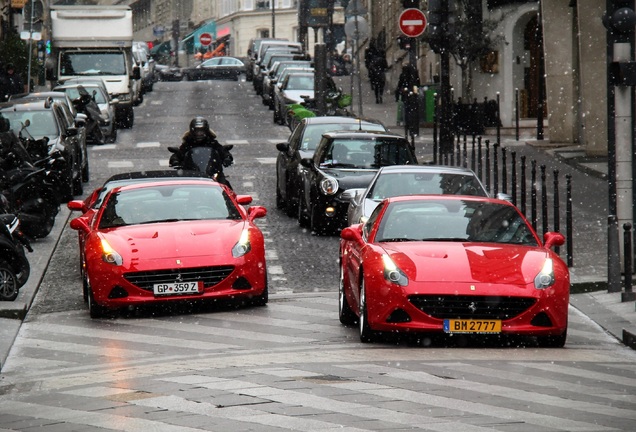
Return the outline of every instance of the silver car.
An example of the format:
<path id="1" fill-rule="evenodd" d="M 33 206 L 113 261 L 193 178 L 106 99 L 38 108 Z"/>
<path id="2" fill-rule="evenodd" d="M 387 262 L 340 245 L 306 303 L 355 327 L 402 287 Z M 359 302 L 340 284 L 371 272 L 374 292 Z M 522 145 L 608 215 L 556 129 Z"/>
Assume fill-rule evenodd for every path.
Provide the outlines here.
<path id="1" fill-rule="evenodd" d="M 489 197 L 487 190 L 474 172 L 468 168 L 428 165 L 394 165 L 380 168 L 366 189 L 349 189 L 344 192 L 341 199 L 350 201 L 347 216 L 349 225 L 365 222 L 380 202 L 386 198 L 403 195 L 432 194 L 453 194 Z"/>

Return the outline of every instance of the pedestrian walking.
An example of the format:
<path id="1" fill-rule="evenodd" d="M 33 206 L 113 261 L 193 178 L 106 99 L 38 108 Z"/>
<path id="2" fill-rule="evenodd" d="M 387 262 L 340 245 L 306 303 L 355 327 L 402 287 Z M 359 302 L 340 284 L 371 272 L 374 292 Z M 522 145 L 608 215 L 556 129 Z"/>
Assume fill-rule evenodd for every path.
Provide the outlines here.
<path id="1" fill-rule="evenodd" d="M 386 54 L 381 50 L 377 50 L 375 56 L 370 61 L 369 78 L 371 82 L 371 86 L 374 91 L 376 102 L 378 104 L 383 102 L 383 95 L 386 83 L 386 72 L 388 69 L 388 64 L 386 58 Z"/>
<path id="2" fill-rule="evenodd" d="M 6 74 L 6 70 L 3 64 L 0 61 L 0 102 L 5 102 L 8 98 L 9 92 L 7 75 Z"/>
<path id="3" fill-rule="evenodd" d="M 10 96 L 16 94 L 25 93 L 24 83 L 20 75 L 17 73 L 13 64 L 9 63 L 6 68 L 7 95 Z"/>
<path id="4" fill-rule="evenodd" d="M 395 101 L 403 105 L 402 110 L 406 135 L 414 136 L 419 134 L 419 118 L 418 93 L 420 84 L 419 75 L 416 67 L 407 62 L 403 66 L 402 71 L 399 77 L 397 86 L 395 90 Z"/>
<path id="5" fill-rule="evenodd" d="M 373 60 L 377 57 L 378 53 L 374 40 L 373 39 L 369 42 L 369 46 L 365 50 L 364 60 L 366 69 L 367 69 L 368 76 L 372 91 L 376 92 L 375 91 L 375 84 L 372 79 L 372 67 L 371 65 Z"/>

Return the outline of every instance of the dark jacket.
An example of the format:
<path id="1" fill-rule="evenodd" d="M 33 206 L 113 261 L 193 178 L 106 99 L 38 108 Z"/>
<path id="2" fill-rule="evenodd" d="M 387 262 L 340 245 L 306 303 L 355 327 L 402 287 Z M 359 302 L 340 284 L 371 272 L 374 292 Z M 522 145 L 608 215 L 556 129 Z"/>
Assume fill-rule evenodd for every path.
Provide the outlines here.
<path id="1" fill-rule="evenodd" d="M 418 87 L 420 86 L 420 82 L 418 73 L 416 68 L 409 64 L 404 65 L 401 73 L 399 77 L 397 86 L 395 91 L 395 95 L 396 101 L 400 99 L 400 96 L 404 100 L 409 93 L 413 91 L 413 87 L 417 86 Z"/>

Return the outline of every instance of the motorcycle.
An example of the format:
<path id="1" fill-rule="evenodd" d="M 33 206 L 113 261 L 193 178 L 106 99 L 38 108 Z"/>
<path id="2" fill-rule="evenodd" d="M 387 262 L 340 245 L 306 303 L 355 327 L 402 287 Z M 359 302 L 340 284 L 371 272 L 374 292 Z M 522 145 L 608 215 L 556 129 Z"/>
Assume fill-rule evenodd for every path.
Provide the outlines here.
<path id="1" fill-rule="evenodd" d="M 214 180 L 227 186 L 232 189 L 231 185 L 224 173 L 222 167 L 217 163 L 210 163 L 214 160 L 213 147 L 194 147 L 182 155 L 178 147 L 168 147 L 168 150 L 173 154 L 170 159 L 169 166 L 178 169 L 196 171 L 203 173 Z M 227 168 L 233 163 L 230 151 L 234 145 L 222 145 L 226 152 L 226 156 L 221 164 Z"/>
<path id="2" fill-rule="evenodd" d="M 29 160 L 28 153 L 17 139 L 13 140 L 3 139 L 0 151 L 0 191 L 6 199 L 6 212 L 15 214 L 20 218 L 23 232 L 31 238 L 39 238 L 46 237 L 52 229 L 57 214 L 59 210 L 59 192 L 51 183 L 50 173 L 46 168 L 34 166 Z"/>
<path id="3" fill-rule="evenodd" d="M 27 238 L 20 230 L 20 221 L 14 214 L 6 213 L 6 203 L 0 203 L 0 242 L 0 301 L 13 301 L 17 297 L 19 290 L 28 280 L 30 273 L 30 264 L 25 253 L 25 249 L 31 252 L 33 251 Z"/>
<path id="4" fill-rule="evenodd" d="M 317 116 L 316 112 L 317 104 L 316 99 L 304 96 L 302 102 L 298 104 L 291 104 L 287 106 L 288 114 L 288 119 L 287 123 L 292 131 L 304 118 Z M 352 104 L 352 96 L 344 93 L 340 87 L 337 91 L 328 93 L 326 97 L 326 116 L 352 116 L 346 108 Z"/>
<path id="5" fill-rule="evenodd" d="M 78 98 L 71 100 L 77 112 L 86 115 L 86 120 L 85 127 L 87 140 L 96 144 L 104 144 L 106 141 L 99 124 L 105 124 L 105 120 L 101 113 L 99 107 L 93 98 L 87 91 L 82 88 L 80 91 L 80 95 Z"/>

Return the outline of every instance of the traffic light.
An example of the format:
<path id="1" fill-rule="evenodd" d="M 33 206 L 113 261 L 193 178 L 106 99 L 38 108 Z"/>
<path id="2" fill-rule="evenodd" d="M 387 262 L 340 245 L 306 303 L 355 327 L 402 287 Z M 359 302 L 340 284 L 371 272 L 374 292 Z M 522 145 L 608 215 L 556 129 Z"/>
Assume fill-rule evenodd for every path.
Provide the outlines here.
<path id="1" fill-rule="evenodd" d="M 429 0 L 428 5 L 428 22 L 427 26 L 428 42 L 431 48 L 434 52 L 439 53 L 444 47 L 449 17 L 449 13 L 448 0 Z"/>
<path id="2" fill-rule="evenodd" d="M 402 0 L 402 4 L 405 9 L 411 8 L 415 8 L 419 9 L 420 3 L 420 1 L 418 0 Z"/>
<path id="3" fill-rule="evenodd" d="M 414 42 L 413 38 L 405 36 L 398 36 L 397 40 L 399 48 L 403 50 L 408 50 L 412 47 Z"/>
<path id="4" fill-rule="evenodd" d="M 629 42 L 631 37 L 634 35 L 634 27 L 636 23 L 636 15 L 634 11 L 634 0 L 614 0 L 612 10 L 607 10 L 603 18 L 603 23 L 609 31 L 615 42 Z"/>

